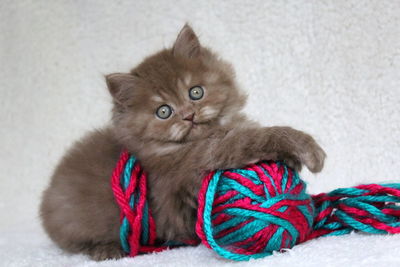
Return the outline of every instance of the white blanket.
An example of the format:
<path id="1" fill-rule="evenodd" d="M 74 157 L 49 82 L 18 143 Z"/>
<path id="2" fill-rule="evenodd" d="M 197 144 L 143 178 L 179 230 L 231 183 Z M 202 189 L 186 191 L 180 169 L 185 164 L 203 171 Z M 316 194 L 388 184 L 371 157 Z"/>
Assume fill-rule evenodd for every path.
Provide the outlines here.
<path id="1" fill-rule="evenodd" d="M 169 266 L 173 267 L 206 266 L 267 266 L 280 267 L 297 266 L 318 267 L 322 266 L 339 267 L 380 267 L 400 266 L 400 235 L 394 236 L 373 236 L 358 234 L 351 234 L 346 236 L 321 238 L 296 246 L 292 249 L 262 259 L 252 260 L 248 262 L 234 262 L 223 259 L 215 253 L 202 245 L 195 247 L 178 248 L 154 254 L 137 256 L 133 258 L 126 258 L 101 262 L 96 262 L 83 255 L 70 255 L 55 247 L 39 228 L 24 224 L 12 231 L 0 231 L 0 266 L 36 267 L 70 266 L 82 267 L 97 266 L 125 266 L 129 267 L 136 266 Z"/>
<path id="2" fill-rule="evenodd" d="M 126 72 L 146 56 L 161 48 L 170 46 L 186 20 L 191 23 L 202 43 L 212 48 L 234 64 L 238 80 L 250 97 L 244 112 L 264 125 L 288 125 L 311 133 L 329 154 L 323 172 L 316 177 L 303 170 L 302 177 L 309 183 L 309 192 L 316 193 L 363 183 L 395 181 L 400 182 L 400 1 L 380 0 L 321 1 L 296 0 L 290 1 L 243 0 L 195 1 L 185 0 L 91 1 L 1 0 L 0 8 L 0 266 L 192 266 L 235 265 L 203 247 L 177 249 L 157 254 L 101 263 L 92 262 L 84 256 L 71 256 L 60 251 L 49 241 L 39 226 L 38 208 L 41 193 L 47 185 L 53 169 L 67 147 L 87 131 L 106 124 L 110 117 L 111 102 L 102 75 L 114 72 Z M 350 235 L 341 237 L 322 238 L 296 247 L 292 251 L 236 266 L 253 266 L 400 266 L 400 236 L 376 236 Z"/>

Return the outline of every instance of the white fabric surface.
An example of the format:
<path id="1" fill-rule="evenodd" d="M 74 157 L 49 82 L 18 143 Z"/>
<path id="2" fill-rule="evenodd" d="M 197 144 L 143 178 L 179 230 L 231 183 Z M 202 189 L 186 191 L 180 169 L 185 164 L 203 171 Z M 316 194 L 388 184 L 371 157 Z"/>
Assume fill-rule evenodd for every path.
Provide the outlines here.
<path id="1" fill-rule="evenodd" d="M 71 142 L 88 130 L 101 126 L 109 119 L 110 101 L 102 76 L 107 73 L 127 71 L 144 57 L 164 46 L 170 46 L 184 22 L 189 21 L 200 37 L 202 43 L 212 48 L 235 65 L 239 82 L 250 95 L 246 111 L 250 116 L 266 125 L 289 125 L 313 134 L 329 155 L 322 174 L 315 176 L 304 170 L 302 176 L 309 184 L 310 192 L 315 193 L 358 184 L 385 181 L 399 181 L 400 153 L 400 1 L 226 1 L 79 1 L 22 1 L 2 0 L 0 4 L 0 170 L 0 266 L 180 266 L 236 265 L 221 259 L 203 247 L 182 249 L 115 262 L 94 263 L 83 256 L 70 256 L 61 252 L 49 241 L 40 228 L 37 212 L 41 192 L 47 184 L 53 168 Z M 321 239 L 296 247 L 292 251 L 249 263 L 248 266 L 400 266 L 400 236 L 370 237 L 359 235 L 341 237 Z"/>

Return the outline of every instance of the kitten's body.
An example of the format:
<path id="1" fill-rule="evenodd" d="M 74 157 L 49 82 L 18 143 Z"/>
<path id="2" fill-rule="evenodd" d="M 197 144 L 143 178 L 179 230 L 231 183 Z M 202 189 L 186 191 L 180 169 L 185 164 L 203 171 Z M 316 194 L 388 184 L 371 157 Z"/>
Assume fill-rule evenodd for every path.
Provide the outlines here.
<path id="1" fill-rule="evenodd" d="M 127 149 L 137 157 L 149 175 L 149 201 L 156 223 L 158 237 L 162 240 L 184 241 L 195 237 L 196 197 L 204 174 L 211 170 L 239 167 L 264 159 L 283 160 L 298 170 L 304 163 L 313 173 L 322 170 L 325 154 L 311 136 L 288 127 L 262 127 L 248 120 L 240 111 L 246 100 L 235 84 L 233 71 L 229 65 L 201 46 L 191 28 L 185 25 L 172 49 L 164 50 L 147 59 L 128 74 L 112 74 L 107 77 L 108 87 L 114 98 L 113 125 L 90 134 L 75 145 L 64 158 L 54 173 L 50 187 L 45 192 L 41 208 L 44 227 L 55 242 L 67 251 L 88 253 L 96 260 L 123 256 L 119 243 L 119 210 L 114 201 L 109 181 L 113 169 L 123 148 Z M 168 104 L 173 112 L 167 119 L 156 118 L 155 111 L 162 104 Z M 195 100 L 188 97 L 187 90 L 200 85 L 204 91 L 204 97 Z"/>

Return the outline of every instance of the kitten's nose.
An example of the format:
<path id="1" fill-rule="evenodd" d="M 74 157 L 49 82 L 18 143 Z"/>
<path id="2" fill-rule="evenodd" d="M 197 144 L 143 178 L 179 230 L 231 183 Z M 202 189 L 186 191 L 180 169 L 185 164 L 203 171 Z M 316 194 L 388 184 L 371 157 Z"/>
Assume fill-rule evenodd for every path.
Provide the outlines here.
<path id="1" fill-rule="evenodd" d="M 192 114 L 189 114 L 185 116 L 184 116 L 183 120 L 192 121 L 193 121 L 194 115 L 194 113 L 190 113 Z"/>

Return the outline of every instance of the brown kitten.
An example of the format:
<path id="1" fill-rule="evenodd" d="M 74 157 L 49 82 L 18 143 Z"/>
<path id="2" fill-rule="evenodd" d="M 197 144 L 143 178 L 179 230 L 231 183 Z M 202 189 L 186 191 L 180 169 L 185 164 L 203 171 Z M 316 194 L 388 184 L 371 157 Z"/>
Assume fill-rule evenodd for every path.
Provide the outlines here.
<path id="1" fill-rule="evenodd" d="M 299 170 L 304 163 L 312 172 L 319 172 L 323 166 L 325 154 L 311 136 L 288 127 L 262 127 L 246 118 L 240 111 L 245 103 L 245 97 L 235 83 L 233 70 L 229 64 L 219 58 L 208 49 L 201 46 L 196 35 L 189 26 L 185 24 L 172 49 L 166 49 L 146 59 L 129 73 L 110 74 L 106 77 L 108 88 L 114 99 L 112 125 L 91 133 L 73 146 L 64 157 L 56 169 L 48 189 L 44 192 L 41 210 L 44 227 L 54 242 L 67 251 L 86 253 L 96 260 L 122 257 L 123 253 L 119 243 L 119 210 L 114 200 L 110 185 L 110 176 L 122 149 L 126 148 L 137 157 L 149 175 L 149 202 L 156 221 L 158 237 L 162 240 L 182 241 L 195 237 L 196 199 L 202 178 L 209 170 L 239 167 L 261 160 L 282 160 Z"/>

